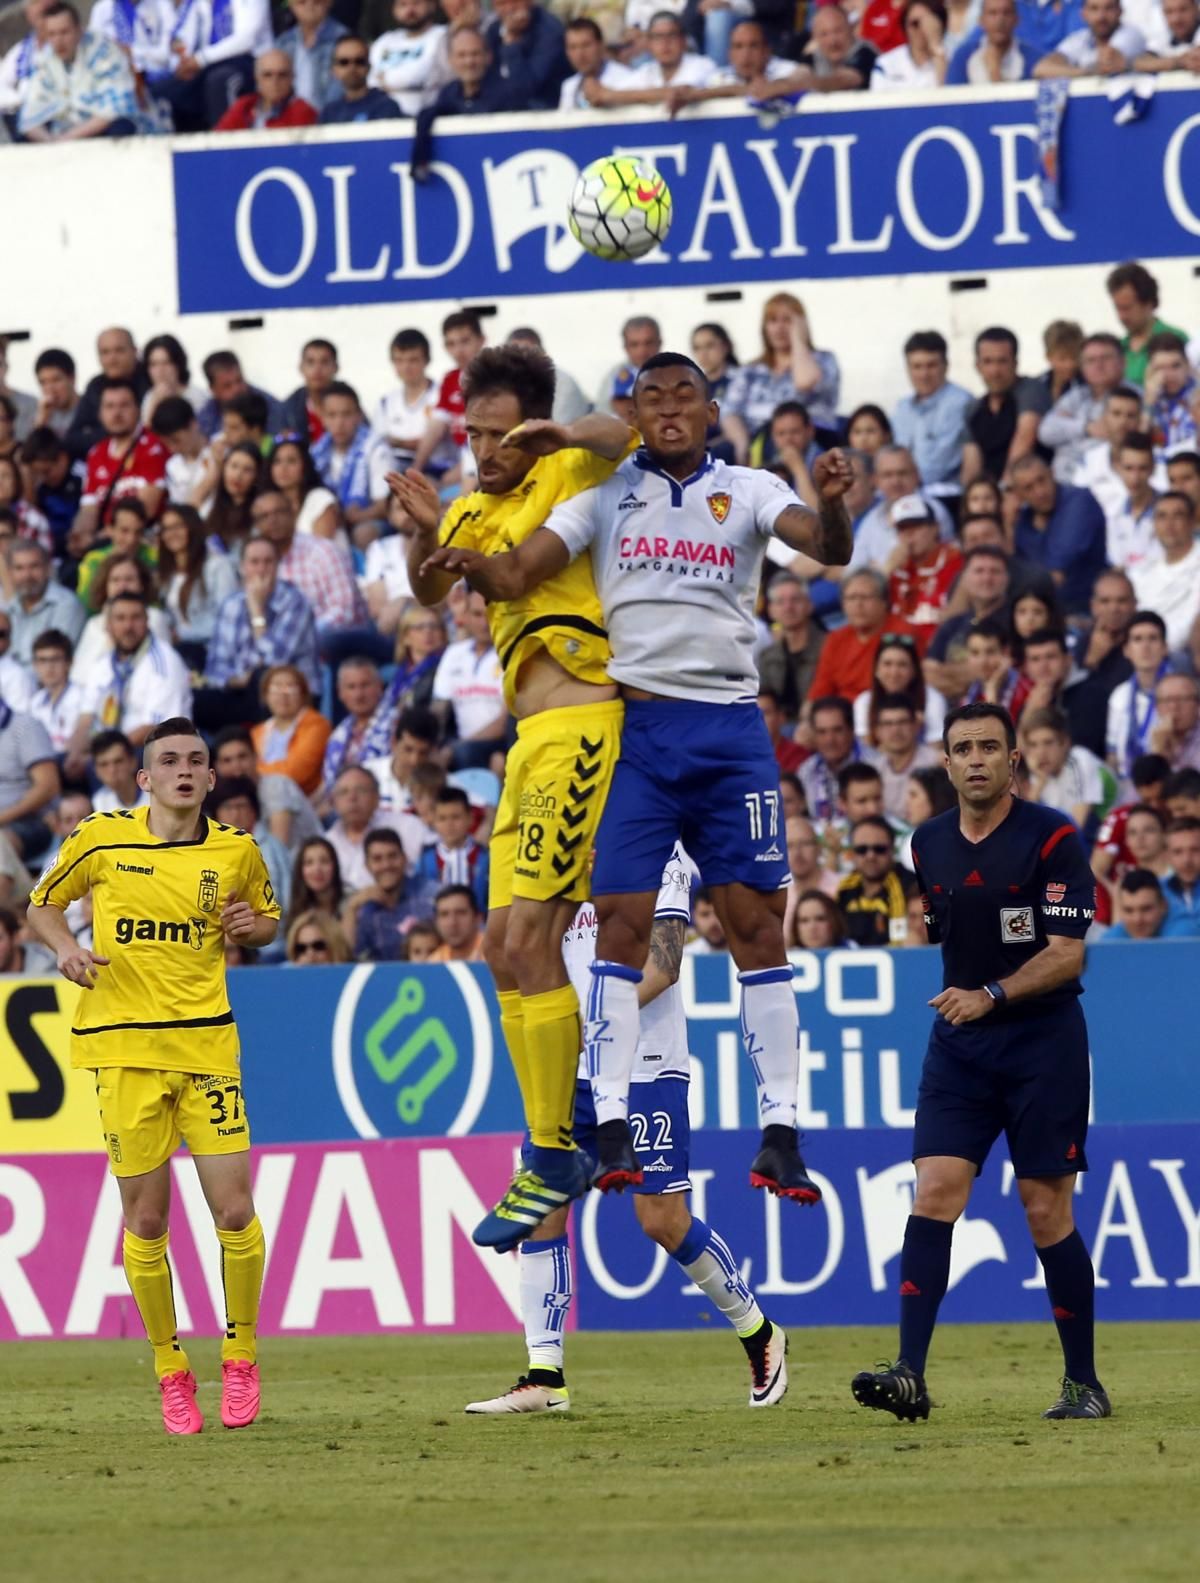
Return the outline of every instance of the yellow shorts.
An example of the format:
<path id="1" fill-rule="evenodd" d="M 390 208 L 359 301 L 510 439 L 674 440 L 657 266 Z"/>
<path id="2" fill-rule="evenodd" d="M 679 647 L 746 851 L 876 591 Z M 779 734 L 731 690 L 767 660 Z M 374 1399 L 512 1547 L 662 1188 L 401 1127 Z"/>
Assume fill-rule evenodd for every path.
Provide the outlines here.
<path id="1" fill-rule="evenodd" d="M 545 711 L 518 722 L 517 743 L 508 755 L 503 789 L 490 843 L 489 910 L 508 906 L 515 897 L 541 901 L 556 899 L 585 900 L 589 894 L 590 857 L 619 751 L 624 702 L 617 700 Z"/>
<path id="2" fill-rule="evenodd" d="M 96 1071 L 100 1116 L 113 1174 L 119 1177 L 140 1175 L 157 1169 L 173 1155 L 182 1140 L 193 1155 L 223 1155 L 249 1150 L 250 1134 L 239 1078 L 127 1067 L 103 1067 Z"/>

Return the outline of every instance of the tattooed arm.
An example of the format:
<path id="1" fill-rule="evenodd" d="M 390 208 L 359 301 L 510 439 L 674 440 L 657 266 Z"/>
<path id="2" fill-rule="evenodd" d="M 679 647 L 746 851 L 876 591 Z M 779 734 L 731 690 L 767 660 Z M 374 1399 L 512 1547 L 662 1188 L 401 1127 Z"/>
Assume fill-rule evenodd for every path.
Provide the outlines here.
<path id="1" fill-rule="evenodd" d="M 686 927 L 685 920 L 675 917 L 655 918 L 650 941 L 649 952 L 641 983 L 638 987 L 638 1009 L 646 1006 L 674 984 L 679 977 Z"/>
<path id="2" fill-rule="evenodd" d="M 851 466 L 843 451 L 835 449 L 820 455 L 813 464 L 812 477 L 818 496 L 818 512 L 789 506 L 775 521 L 774 533 L 790 548 L 810 557 L 824 567 L 847 565 L 853 549 L 853 529 L 843 498 L 855 479 Z"/>

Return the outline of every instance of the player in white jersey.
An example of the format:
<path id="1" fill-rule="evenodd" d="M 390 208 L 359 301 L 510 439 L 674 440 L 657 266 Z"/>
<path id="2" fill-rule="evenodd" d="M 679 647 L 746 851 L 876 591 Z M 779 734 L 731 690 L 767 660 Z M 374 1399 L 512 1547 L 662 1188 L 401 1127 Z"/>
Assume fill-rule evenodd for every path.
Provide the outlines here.
<path id="1" fill-rule="evenodd" d="M 599 830 L 593 884 L 599 930 L 586 1037 L 595 1078 L 598 1165 L 593 1180 L 603 1191 L 641 1180 L 627 1117 L 629 1085 L 638 1033 L 638 987 L 647 958 L 658 879 L 675 841 L 681 838 L 702 870 L 740 975 L 743 1042 L 757 1078 L 763 1142 L 751 1168 L 751 1184 L 805 1204 L 820 1201 L 796 1146 L 799 1022 L 782 930 L 789 874 L 782 828 L 778 766 L 757 706 L 754 611 L 767 544 L 772 537 L 825 565 L 848 563 L 853 535 L 842 499 L 854 478 L 847 458 L 835 449 L 818 458 L 812 471 L 821 506 L 814 514 L 775 475 L 714 461 L 705 450 L 705 435 L 719 416 L 702 371 L 686 356 L 665 352 L 645 362 L 633 387 L 634 419 L 646 442 L 607 482 L 564 503 L 515 550 L 495 557 L 442 549 L 434 563 L 460 572 L 489 598 L 517 598 L 588 550 L 614 656 L 608 668 L 627 702 L 621 754 Z"/>
<path id="2" fill-rule="evenodd" d="M 719 1235 L 690 1214 L 688 1086 L 690 1063 L 686 1020 L 678 980 L 693 884 L 700 878 L 687 853 L 677 844 L 665 868 L 657 899 L 646 971 L 639 987 L 640 1022 L 628 1117 L 646 1180 L 634 1189 L 637 1218 L 645 1234 L 665 1249 L 735 1329 L 751 1366 L 750 1407 L 766 1407 L 781 1401 L 787 1389 L 786 1334 L 763 1315 L 740 1273 L 740 1267 Z M 567 1231 L 569 1205 L 542 1222 L 520 1246 L 520 1300 L 529 1360 L 528 1372 L 497 1398 L 470 1403 L 465 1411 L 475 1414 L 563 1411 L 571 1406 L 563 1370 L 565 1325 L 573 1293 Z M 595 956 L 597 924 L 591 903 L 581 906 L 563 939 L 564 960 L 582 1005 L 594 990 L 589 969 Z M 585 1052 L 581 1055 L 574 1124 L 576 1142 L 586 1152 L 593 1147 L 596 1122 Z"/>

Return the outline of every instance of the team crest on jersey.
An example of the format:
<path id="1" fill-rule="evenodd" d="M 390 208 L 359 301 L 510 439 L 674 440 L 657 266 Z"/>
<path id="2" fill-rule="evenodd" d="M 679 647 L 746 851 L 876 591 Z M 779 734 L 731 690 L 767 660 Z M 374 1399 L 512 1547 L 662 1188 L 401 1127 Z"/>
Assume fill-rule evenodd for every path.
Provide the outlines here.
<path id="1" fill-rule="evenodd" d="M 216 870 L 206 868 L 201 871 L 198 890 L 198 908 L 204 912 L 210 912 L 216 909 L 218 897 L 219 875 Z"/>
<path id="2" fill-rule="evenodd" d="M 1053 905 L 1061 904 L 1064 900 L 1067 888 L 1066 883 L 1051 882 L 1046 885 L 1045 892 L 1045 899 L 1048 904 Z"/>
<path id="3" fill-rule="evenodd" d="M 708 496 L 707 501 L 710 510 L 717 523 L 724 523 L 728 516 L 732 505 L 732 498 L 729 492 L 719 492 Z"/>

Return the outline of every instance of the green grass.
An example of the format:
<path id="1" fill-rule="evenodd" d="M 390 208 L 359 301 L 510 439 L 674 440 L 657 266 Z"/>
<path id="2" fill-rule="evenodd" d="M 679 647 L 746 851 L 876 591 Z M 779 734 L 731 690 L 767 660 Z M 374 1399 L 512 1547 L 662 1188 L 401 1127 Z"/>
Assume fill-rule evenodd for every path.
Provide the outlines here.
<path id="1" fill-rule="evenodd" d="M 161 1429 L 147 1347 L 138 1342 L 17 1344 L 0 1347 L 0 1571 L 21 1583 L 277 1583 L 284 1579 L 400 1579 L 407 1583 L 619 1583 L 697 1583 L 783 1579 L 787 1583 L 869 1583 L 907 1579 L 1019 1583 L 1192 1582 L 1200 1552 L 1200 1469 L 1195 1326 L 1111 1326 L 1102 1332 L 1103 1374 L 1117 1409 L 1112 1421 L 1053 1426 L 1038 1417 L 1056 1394 L 1057 1349 L 1049 1326 L 945 1327 L 936 1340 L 932 1421 L 911 1427 L 854 1406 L 847 1378 L 889 1350 L 891 1335 L 869 1329 L 793 1332 L 790 1395 L 779 1409 L 749 1412 L 741 1351 L 729 1334 L 587 1335 L 567 1338 L 574 1413 L 543 1418 L 467 1419 L 462 1404 L 511 1383 L 523 1354 L 518 1340 L 480 1337 L 268 1341 L 264 1346 L 265 1413 L 254 1429 L 231 1435 L 218 1424 L 216 1342 L 192 1345 L 208 1427 L 199 1439 L 167 1440 Z"/>

